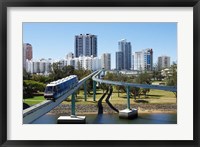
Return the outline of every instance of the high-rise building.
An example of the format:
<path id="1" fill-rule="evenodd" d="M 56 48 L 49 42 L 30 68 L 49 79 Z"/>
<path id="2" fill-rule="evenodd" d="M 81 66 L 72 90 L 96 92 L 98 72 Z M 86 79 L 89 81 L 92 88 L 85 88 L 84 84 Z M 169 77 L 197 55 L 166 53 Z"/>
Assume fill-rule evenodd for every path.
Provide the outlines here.
<path id="1" fill-rule="evenodd" d="M 26 61 L 27 59 L 30 60 L 32 59 L 32 45 L 28 43 L 23 43 L 23 68 L 26 68 Z"/>
<path id="2" fill-rule="evenodd" d="M 123 68 L 123 52 L 122 51 L 118 51 L 117 53 L 116 51 L 116 70 L 122 70 Z"/>
<path id="3" fill-rule="evenodd" d="M 134 52 L 134 70 L 141 70 L 139 71 L 144 70 L 144 55 L 142 51 L 138 51 L 140 52 Z"/>
<path id="4" fill-rule="evenodd" d="M 134 54 L 132 54 L 131 59 L 131 70 L 134 70 Z"/>
<path id="5" fill-rule="evenodd" d="M 149 49 L 147 49 L 137 52 L 134 53 L 134 70 L 141 70 L 139 71 L 143 70 L 146 70 L 151 71 L 153 68 L 153 50 L 148 48 Z"/>
<path id="6" fill-rule="evenodd" d="M 107 70 L 110 70 L 111 68 L 111 54 L 109 53 L 103 53 L 101 57 L 101 67 Z"/>
<path id="7" fill-rule="evenodd" d="M 131 68 L 131 53 L 132 55 L 131 43 L 126 41 L 126 39 L 124 39 L 118 42 L 118 50 L 119 50 L 116 54 L 116 69 L 120 70 L 121 69 L 130 70 Z M 121 57 L 122 54 L 122 59 Z M 120 63 L 121 62 L 123 63 Z"/>
<path id="8" fill-rule="evenodd" d="M 165 68 L 169 68 L 170 66 L 170 57 L 168 56 L 159 56 L 158 59 L 158 70 L 164 69 Z"/>
<path id="9" fill-rule="evenodd" d="M 81 35 L 76 35 L 75 38 L 75 52 L 74 50 L 75 57 L 84 56 L 90 56 L 97 57 L 97 37 L 96 35 L 88 34 L 84 35 L 86 34 L 79 34 Z"/>

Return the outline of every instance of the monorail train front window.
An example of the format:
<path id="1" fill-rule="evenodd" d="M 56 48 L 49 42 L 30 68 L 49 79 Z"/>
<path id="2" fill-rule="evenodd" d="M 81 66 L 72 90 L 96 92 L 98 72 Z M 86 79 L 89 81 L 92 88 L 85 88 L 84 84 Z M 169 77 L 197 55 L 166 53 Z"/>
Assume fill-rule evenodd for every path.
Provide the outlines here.
<path id="1" fill-rule="evenodd" d="M 45 93 L 52 93 L 54 88 L 53 86 L 47 86 L 45 90 Z"/>

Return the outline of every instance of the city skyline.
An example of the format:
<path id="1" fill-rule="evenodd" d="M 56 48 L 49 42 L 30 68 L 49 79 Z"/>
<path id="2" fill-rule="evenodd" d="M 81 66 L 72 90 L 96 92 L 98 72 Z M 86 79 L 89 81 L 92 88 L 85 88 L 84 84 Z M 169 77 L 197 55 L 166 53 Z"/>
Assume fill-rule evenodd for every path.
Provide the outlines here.
<path id="1" fill-rule="evenodd" d="M 127 39 L 132 45 L 132 53 L 138 51 L 142 50 L 146 48 L 152 48 L 154 51 L 154 63 L 156 63 L 159 56 L 165 55 L 171 57 L 171 62 L 177 61 L 177 23 L 103 23 L 23 23 L 23 43 L 28 43 L 32 44 L 33 48 L 33 59 L 47 58 L 58 59 L 64 59 L 66 55 L 70 52 L 74 52 L 74 39 L 75 35 L 82 34 L 93 34 L 97 35 L 97 41 L 98 58 L 104 53 L 111 53 L 111 68 L 113 69 L 116 67 L 115 62 L 115 52 L 118 51 L 118 42 L 122 39 Z"/>

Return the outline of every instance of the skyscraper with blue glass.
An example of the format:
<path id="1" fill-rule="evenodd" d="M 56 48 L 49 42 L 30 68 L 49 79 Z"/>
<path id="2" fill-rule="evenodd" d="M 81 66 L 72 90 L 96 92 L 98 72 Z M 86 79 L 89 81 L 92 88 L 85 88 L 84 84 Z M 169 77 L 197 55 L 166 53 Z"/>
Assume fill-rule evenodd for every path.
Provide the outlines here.
<path id="1" fill-rule="evenodd" d="M 141 51 L 137 52 L 134 53 L 134 70 L 145 70 L 149 71 L 153 70 L 153 49 L 148 48 Z"/>
<path id="2" fill-rule="evenodd" d="M 131 56 L 132 52 L 131 43 L 126 41 L 126 39 L 124 39 L 118 42 L 118 52 L 116 52 L 116 69 L 119 70 L 130 70 L 131 68 Z"/>

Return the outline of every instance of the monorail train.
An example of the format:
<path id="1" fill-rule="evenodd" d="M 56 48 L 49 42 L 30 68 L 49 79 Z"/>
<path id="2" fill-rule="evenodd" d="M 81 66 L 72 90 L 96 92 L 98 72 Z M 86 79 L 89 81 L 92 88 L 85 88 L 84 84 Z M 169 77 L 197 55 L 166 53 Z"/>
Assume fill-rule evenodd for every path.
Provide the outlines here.
<path id="1" fill-rule="evenodd" d="M 48 84 L 47 85 L 44 92 L 44 98 L 48 100 L 52 100 L 54 101 L 63 95 L 70 90 L 75 86 L 77 85 L 78 81 L 78 79 L 76 75 L 71 75 L 65 78 L 61 79 L 60 79 L 56 81 L 54 81 Z"/>

